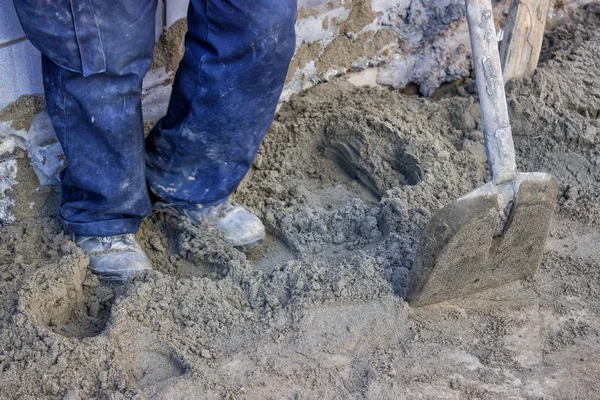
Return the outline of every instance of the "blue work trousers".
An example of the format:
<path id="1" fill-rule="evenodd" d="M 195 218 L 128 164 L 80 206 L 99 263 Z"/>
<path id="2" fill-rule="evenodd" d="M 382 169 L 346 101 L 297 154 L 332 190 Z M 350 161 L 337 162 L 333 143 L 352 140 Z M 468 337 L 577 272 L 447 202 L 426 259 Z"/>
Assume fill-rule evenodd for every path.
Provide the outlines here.
<path id="1" fill-rule="evenodd" d="M 152 211 L 148 188 L 163 202 L 185 206 L 219 204 L 234 192 L 251 166 L 263 138 L 272 122 L 295 45 L 296 0 L 191 0 L 188 11 L 188 32 L 185 39 L 185 54 L 176 75 L 167 115 L 160 120 L 145 141 L 141 106 L 142 82 L 153 56 L 156 8 L 156 0 L 15 0 L 14 4 L 28 38 L 41 51 L 46 102 L 49 115 L 67 159 L 67 166 L 62 175 L 62 198 L 61 215 L 67 228 L 77 235 L 108 236 L 136 232 L 143 219 Z"/>

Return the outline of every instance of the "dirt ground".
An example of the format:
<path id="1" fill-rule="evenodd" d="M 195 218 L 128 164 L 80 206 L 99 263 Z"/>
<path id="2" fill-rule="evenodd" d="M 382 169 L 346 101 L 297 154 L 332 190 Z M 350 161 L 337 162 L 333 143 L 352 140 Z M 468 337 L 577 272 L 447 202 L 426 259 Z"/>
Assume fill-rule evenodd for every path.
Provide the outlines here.
<path id="1" fill-rule="evenodd" d="M 534 77 L 509 83 L 508 94 L 520 170 L 551 172 L 560 183 L 557 213 L 539 272 L 536 277 L 437 305 L 412 309 L 401 299 L 422 228 L 436 209 L 488 180 L 479 110 L 472 80 L 456 83 L 438 100 L 425 99 L 382 88 L 357 88 L 342 80 L 320 85 L 282 105 L 251 172 L 234 197 L 260 215 L 269 230 L 266 245 L 245 255 L 232 248 L 210 227 L 195 227 L 156 211 L 144 224 L 138 236 L 151 258 L 156 271 L 124 288 L 106 287 L 87 271 L 88 260 L 63 234 L 58 217 L 23 218 L 16 225 L 0 228 L 0 398 L 5 399 L 317 399 L 598 399 L 600 390 L 600 6 L 592 4 L 552 30 L 546 37 L 540 66 Z"/>

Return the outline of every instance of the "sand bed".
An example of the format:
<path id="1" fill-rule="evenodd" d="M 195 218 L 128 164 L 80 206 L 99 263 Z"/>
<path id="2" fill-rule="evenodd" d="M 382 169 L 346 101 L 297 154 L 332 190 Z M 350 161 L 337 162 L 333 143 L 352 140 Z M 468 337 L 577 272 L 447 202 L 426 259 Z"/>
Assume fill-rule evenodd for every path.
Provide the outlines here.
<path id="1" fill-rule="evenodd" d="M 600 7 L 591 5 L 547 35 L 540 66 L 534 77 L 509 83 L 508 97 L 520 170 L 554 173 L 561 186 L 557 213 L 539 273 L 533 278 L 433 306 L 412 309 L 401 299 L 422 229 L 432 214 L 444 204 L 489 180 L 484 151 L 479 109 L 471 81 L 457 83 L 452 94 L 438 101 L 411 96 L 383 88 L 357 88 L 342 80 L 319 85 L 282 106 L 250 173 L 235 197 L 265 220 L 269 235 L 264 247 L 246 254 L 229 247 L 211 227 L 195 227 L 157 211 L 146 221 L 138 235 L 156 270 L 125 288 L 104 287 L 87 270 L 88 259 L 66 238 L 56 217 L 22 219 L 15 225 L 1 228 L 0 247 L 0 398 L 219 399 L 338 399 L 465 398 L 590 399 L 600 397 L 600 77 Z"/>

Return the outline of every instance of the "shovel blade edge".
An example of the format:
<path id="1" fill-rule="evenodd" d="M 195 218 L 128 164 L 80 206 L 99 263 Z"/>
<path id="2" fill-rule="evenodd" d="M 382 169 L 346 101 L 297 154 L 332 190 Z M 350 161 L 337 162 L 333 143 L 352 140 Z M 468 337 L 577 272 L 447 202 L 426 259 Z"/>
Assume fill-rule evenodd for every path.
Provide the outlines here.
<path id="1" fill-rule="evenodd" d="M 538 270 L 556 204 L 558 185 L 556 179 L 549 174 L 539 173 L 520 173 L 512 183 L 515 193 L 509 209 L 500 209 L 498 193 L 492 185 L 486 185 L 448 204 L 435 214 L 423 232 L 419 248 L 409 275 L 405 298 L 411 306 L 423 306 L 459 297 L 534 275 Z"/>

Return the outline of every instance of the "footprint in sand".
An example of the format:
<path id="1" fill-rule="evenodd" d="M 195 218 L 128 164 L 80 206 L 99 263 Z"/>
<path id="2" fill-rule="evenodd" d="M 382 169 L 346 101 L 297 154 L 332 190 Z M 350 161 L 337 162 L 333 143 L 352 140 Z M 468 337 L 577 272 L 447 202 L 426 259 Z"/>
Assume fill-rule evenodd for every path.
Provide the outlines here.
<path id="1" fill-rule="evenodd" d="M 87 270 L 88 260 L 82 253 L 75 251 L 70 255 L 61 258 L 57 264 L 50 264 L 37 270 L 23 286 L 18 303 L 18 309 L 31 319 L 34 325 L 47 328 L 59 335 L 79 339 L 96 336 L 102 333 L 110 317 L 110 311 L 120 288 L 101 285 L 97 278 Z"/>

